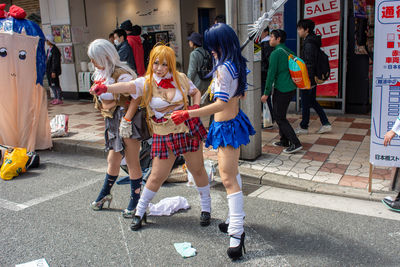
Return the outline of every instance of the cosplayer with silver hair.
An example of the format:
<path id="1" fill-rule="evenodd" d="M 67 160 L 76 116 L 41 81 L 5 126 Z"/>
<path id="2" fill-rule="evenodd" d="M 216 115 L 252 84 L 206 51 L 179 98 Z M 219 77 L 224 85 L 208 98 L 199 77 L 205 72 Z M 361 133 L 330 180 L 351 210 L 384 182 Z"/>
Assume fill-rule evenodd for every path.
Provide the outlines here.
<path id="1" fill-rule="evenodd" d="M 123 217 L 128 218 L 132 218 L 140 195 L 140 191 L 142 179 L 142 175 L 139 158 L 140 142 L 141 137 L 140 130 L 130 123 L 133 116 L 136 111 L 141 99 L 135 98 L 131 100 L 129 95 L 105 93 L 99 96 L 95 96 L 95 107 L 100 110 L 105 120 L 105 145 L 108 152 L 108 168 L 103 186 L 97 198 L 91 205 L 92 210 L 101 210 L 106 202 L 110 205 L 112 198 L 110 192 L 119 174 L 119 167 L 123 156 L 125 156 L 129 171 L 129 175 L 131 188 L 131 196 L 128 206 L 122 213 Z M 102 39 L 97 39 L 90 44 L 88 50 L 88 55 L 92 62 L 96 68 L 93 77 L 95 85 L 100 83 L 111 84 L 118 82 L 127 82 L 137 77 L 134 71 L 130 69 L 126 63 L 120 61 L 118 54 L 115 48 L 108 40 Z M 133 107 L 129 115 L 125 114 L 129 100 L 130 102 L 129 107 Z"/>
<path id="2" fill-rule="evenodd" d="M 206 142 L 206 147 L 212 146 L 214 149 L 218 149 L 218 165 L 221 178 L 227 192 L 228 203 L 229 207 L 229 217 L 227 221 L 219 225 L 220 231 L 230 234 L 230 245 L 227 251 L 228 256 L 232 259 L 238 259 L 243 256 L 245 234 L 243 225 L 245 214 L 243 208 L 243 194 L 241 190 L 242 184 L 240 174 L 238 170 L 238 163 L 241 145 L 247 145 L 250 141 L 249 136 L 256 134 L 246 114 L 239 109 L 239 99 L 245 96 L 245 92 L 247 88 L 247 76 L 246 60 L 241 54 L 240 46 L 238 38 L 232 28 L 222 22 L 214 25 L 205 32 L 204 37 L 204 43 L 206 47 L 213 54 L 215 61 L 215 65 L 210 75 L 214 75 L 210 87 L 210 95 L 214 101 L 214 103 L 196 110 L 182 111 L 173 111 L 172 118 L 177 125 L 192 117 L 201 117 L 215 114 L 214 120 L 210 126 Z"/>
<path id="3" fill-rule="evenodd" d="M 89 46 L 88 51 L 88 55 L 91 60 L 95 61 L 99 65 L 104 67 L 104 70 L 96 68 L 96 69 L 92 77 L 93 80 L 100 80 L 110 78 L 116 67 L 121 68 L 134 77 L 136 77 L 136 73 L 130 68 L 126 62 L 121 62 L 117 51 L 114 46 L 108 41 L 104 39 L 95 39 Z"/>
<path id="4" fill-rule="evenodd" d="M 134 232 L 142 227 L 142 221 L 146 222 L 146 210 L 150 202 L 169 175 L 177 156 L 183 155 L 185 159 L 188 169 L 193 175 L 200 197 L 201 210 L 200 221 L 200 226 L 209 226 L 211 218 L 211 206 L 210 187 L 207 174 L 204 167 L 203 152 L 203 141 L 208 133 L 199 118 L 193 118 L 186 120 L 177 127 L 171 119 L 171 113 L 176 110 L 199 109 L 201 93 L 185 74 L 176 71 L 176 59 L 174 50 L 166 45 L 158 45 L 151 50 L 147 72 L 145 77 L 140 77 L 133 81 L 126 83 L 120 83 L 109 85 L 100 83 L 90 90 L 100 96 L 106 93 L 122 93 L 129 92 L 133 98 L 143 96 L 143 105 L 147 108 L 148 122 L 153 133 L 153 139 L 151 155 L 153 160 L 151 173 L 147 181 L 137 206 L 135 216 L 130 227 Z M 188 107 L 189 97 L 191 97 L 193 105 Z"/>

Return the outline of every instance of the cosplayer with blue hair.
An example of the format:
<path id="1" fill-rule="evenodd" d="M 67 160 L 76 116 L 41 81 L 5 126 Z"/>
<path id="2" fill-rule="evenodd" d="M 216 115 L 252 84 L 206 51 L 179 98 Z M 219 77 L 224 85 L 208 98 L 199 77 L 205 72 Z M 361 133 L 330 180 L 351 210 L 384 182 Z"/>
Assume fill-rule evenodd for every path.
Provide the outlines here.
<path id="1" fill-rule="evenodd" d="M 238 83 L 239 85 L 234 95 L 235 96 L 244 96 L 244 94 L 247 89 L 247 75 L 248 73 L 246 64 L 247 60 L 241 55 L 240 44 L 236 34 L 231 27 L 223 23 L 219 23 L 213 25 L 210 29 L 206 30 L 204 34 L 204 41 L 205 49 L 216 52 L 218 57 L 217 63 L 209 75 L 211 76 L 217 69 L 221 65 L 225 64 L 231 72 L 232 75 L 238 75 Z M 236 66 L 238 69 L 237 71 Z"/>
<path id="2" fill-rule="evenodd" d="M 26 13 L 22 8 L 14 5 L 10 7 L 9 12 L 5 11 L 6 4 L 0 4 L 0 71 L 2 74 L 0 78 L 0 144 L 16 147 L 25 147 L 29 151 L 33 151 L 37 149 L 46 149 L 52 146 L 48 116 L 47 111 L 47 94 L 43 87 L 43 79 L 45 72 L 45 62 L 46 58 L 44 46 L 45 44 L 45 38 L 43 32 L 37 24 L 31 21 L 25 19 Z"/>
<path id="3" fill-rule="evenodd" d="M 205 47 L 210 50 L 215 60 L 215 65 L 212 71 L 213 79 L 209 88 L 210 92 L 210 96 L 215 101 L 212 104 L 195 110 L 181 110 L 173 112 L 172 117 L 175 124 L 179 124 L 190 118 L 208 116 L 215 113 L 215 119 L 210 126 L 206 142 L 206 147 L 212 146 L 214 149 L 218 149 L 218 162 L 220 175 L 227 192 L 229 208 L 229 216 L 226 222 L 219 225 L 220 231 L 230 234 L 230 245 L 227 251 L 228 256 L 232 259 L 237 259 L 242 257 L 242 250 L 244 250 L 244 243 L 245 235 L 243 226 L 245 214 L 243 208 L 243 194 L 241 190 L 241 179 L 238 170 L 238 163 L 241 145 L 247 145 L 250 141 L 250 135 L 254 135 L 255 131 L 250 122 L 246 114 L 239 109 L 239 99 L 244 96 L 247 89 L 247 82 L 246 77 L 247 73 L 246 60 L 241 54 L 239 41 L 237 36 L 231 27 L 222 23 L 217 23 L 205 32 L 204 41 Z"/>

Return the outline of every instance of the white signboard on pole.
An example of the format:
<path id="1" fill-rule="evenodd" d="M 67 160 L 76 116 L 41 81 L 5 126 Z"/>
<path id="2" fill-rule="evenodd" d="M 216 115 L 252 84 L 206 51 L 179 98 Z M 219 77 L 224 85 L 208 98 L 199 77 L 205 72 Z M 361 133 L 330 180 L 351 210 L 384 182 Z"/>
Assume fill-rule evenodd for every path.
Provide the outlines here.
<path id="1" fill-rule="evenodd" d="M 391 130 L 400 113 L 400 0 L 376 0 L 375 19 L 374 54 L 373 85 L 371 128 L 370 161 L 373 165 L 380 166 L 387 166 L 400 167 L 400 139 L 397 135 L 392 141 L 390 146 L 384 147 L 383 144 L 384 136 L 387 131 Z"/>

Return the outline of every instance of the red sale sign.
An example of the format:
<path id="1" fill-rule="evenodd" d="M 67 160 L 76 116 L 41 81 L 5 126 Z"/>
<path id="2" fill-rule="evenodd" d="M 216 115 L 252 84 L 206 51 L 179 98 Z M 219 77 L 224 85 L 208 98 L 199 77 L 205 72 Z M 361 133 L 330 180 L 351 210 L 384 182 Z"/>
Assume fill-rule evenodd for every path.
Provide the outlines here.
<path id="1" fill-rule="evenodd" d="M 305 0 L 305 7 L 304 18 L 313 20 L 316 24 L 315 31 L 316 34 L 321 36 L 322 42 L 322 48 L 327 55 L 329 56 L 331 72 L 330 77 L 326 82 L 317 87 L 317 95 L 322 96 L 338 96 L 339 57 L 339 46 L 340 36 L 339 32 L 340 28 L 340 0 Z"/>

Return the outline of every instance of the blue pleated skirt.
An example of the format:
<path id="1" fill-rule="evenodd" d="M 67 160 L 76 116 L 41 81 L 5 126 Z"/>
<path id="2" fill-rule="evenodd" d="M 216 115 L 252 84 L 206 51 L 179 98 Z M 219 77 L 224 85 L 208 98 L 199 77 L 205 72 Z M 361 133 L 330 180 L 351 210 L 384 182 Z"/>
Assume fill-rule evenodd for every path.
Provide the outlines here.
<path id="1" fill-rule="evenodd" d="M 256 133 L 248 117 L 243 111 L 239 110 L 238 115 L 234 119 L 227 121 L 217 122 L 213 121 L 209 129 L 206 141 L 206 147 L 212 146 L 215 150 L 219 147 L 223 147 L 230 146 L 234 147 L 235 149 L 242 145 L 247 145 L 250 141 L 249 137 Z"/>

